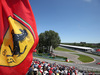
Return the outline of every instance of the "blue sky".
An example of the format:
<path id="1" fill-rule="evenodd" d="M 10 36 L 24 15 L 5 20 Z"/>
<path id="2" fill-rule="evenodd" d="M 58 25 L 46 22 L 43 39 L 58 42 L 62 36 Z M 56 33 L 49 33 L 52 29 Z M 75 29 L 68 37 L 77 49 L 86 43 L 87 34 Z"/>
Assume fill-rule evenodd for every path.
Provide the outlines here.
<path id="1" fill-rule="evenodd" d="M 47 30 L 53 30 L 58 33 L 59 33 L 60 39 L 61 37 L 61 42 L 65 42 L 70 43 L 75 42 L 79 43 L 79 42 L 96 43 L 100 43 L 100 0 L 29 0 L 30 3 L 34 14 L 37 26 L 37 28 L 38 34 L 39 34 L 46 31 Z"/>

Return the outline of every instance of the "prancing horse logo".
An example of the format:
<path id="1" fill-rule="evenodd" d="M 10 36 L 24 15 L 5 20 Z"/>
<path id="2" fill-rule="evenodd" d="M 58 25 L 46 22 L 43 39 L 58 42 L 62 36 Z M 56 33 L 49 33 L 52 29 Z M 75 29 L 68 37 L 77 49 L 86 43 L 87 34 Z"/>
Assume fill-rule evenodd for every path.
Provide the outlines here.
<path id="1" fill-rule="evenodd" d="M 10 66 L 10 67 L 18 65 L 24 61 L 28 54 L 30 54 L 29 52 L 32 48 L 34 44 L 34 37 L 33 35 L 30 27 L 31 27 L 30 25 L 19 17 L 17 17 L 21 19 L 17 19 L 19 20 L 13 18 L 10 16 L 9 18 L 8 16 L 9 23 L 10 21 L 9 27 L 6 32 L 4 36 L 2 44 L 0 48 L 0 65 L 5 66 Z"/>
<path id="2" fill-rule="evenodd" d="M 7 58 L 9 56 L 18 55 L 19 56 L 24 53 L 27 47 L 27 44 L 25 47 L 23 52 L 20 52 L 19 40 L 20 41 L 22 42 L 28 34 L 26 30 L 24 29 L 25 30 L 19 29 L 22 33 L 20 34 L 15 34 L 13 29 L 11 32 L 13 40 L 13 47 L 14 45 L 13 51 L 10 45 L 9 46 L 9 47 L 11 51 L 12 55 L 7 55 Z"/>

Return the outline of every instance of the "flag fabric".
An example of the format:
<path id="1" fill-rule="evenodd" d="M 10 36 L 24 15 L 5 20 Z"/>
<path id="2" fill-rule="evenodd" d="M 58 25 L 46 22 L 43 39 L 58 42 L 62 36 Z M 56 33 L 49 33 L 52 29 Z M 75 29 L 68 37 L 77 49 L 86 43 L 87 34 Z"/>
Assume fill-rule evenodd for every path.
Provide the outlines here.
<path id="1" fill-rule="evenodd" d="M 32 62 L 33 58 L 32 54 L 34 49 L 35 49 L 38 43 L 38 37 L 36 25 L 35 19 L 30 5 L 28 0 L 0 0 L 0 75 L 25 75 L 27 72 Z"/>

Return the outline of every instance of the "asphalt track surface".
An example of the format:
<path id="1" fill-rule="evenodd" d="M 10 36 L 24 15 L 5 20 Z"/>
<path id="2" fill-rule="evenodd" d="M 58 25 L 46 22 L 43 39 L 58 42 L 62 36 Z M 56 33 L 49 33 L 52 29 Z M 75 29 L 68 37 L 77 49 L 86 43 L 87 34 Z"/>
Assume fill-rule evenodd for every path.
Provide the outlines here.
<path id="1" fill-rule="evenodd" d="M 57 61 L 45 59 L 40 58 L 36 58 L 39 59 L 41 61 L 46 61 L 50 63 L 52 63 L 56 62 L 57 64 L 61 64 L 69 66 L 74 66 L 81 70 L 85 70 L 98 71 L 100 72 L 100 65 L 95 64 L 99 62 L 100 62 L 100 56 L 92 55 L 93 54 L 89 54 L 82 52 L 74 50 L 78 53 L 75 54 L 80 54 L 88 56 L 95 59 L 93 60 L 95 61 L 88 63 L 83 63 L 80 61 L 78 59 L 79 56 L 75 55 L 74 56 L 75 52 L 68 52 L 58 51 L 54 51 L 54 54 L 61 56 L 67 57 L 68 59 L 75 62 L 76 63 L 69 63 Z M 74 54 L 73 55 L 73 53 L 74 53 Z M 34 56 L 34 58 L 35 58 L 35 57 Z"/>

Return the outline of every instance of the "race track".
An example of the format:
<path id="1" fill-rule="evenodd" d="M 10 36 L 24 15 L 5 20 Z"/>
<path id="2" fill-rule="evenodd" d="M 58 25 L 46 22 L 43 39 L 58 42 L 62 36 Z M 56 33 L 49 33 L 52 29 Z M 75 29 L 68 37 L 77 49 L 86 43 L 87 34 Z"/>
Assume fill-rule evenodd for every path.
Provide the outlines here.
<path id="1" fill-rule="evenodd" d="M 79 54 L 80 54 L 92 57 L 93 59 L 94 57 L 94 61 L 89 63 L 84 63 L 79 60 L 78 59 L 79 56 L 75 55 L 74 56 L 75 52 L 73 55 L 73 52 L 68 52 L 58 51 L 54 51 L 54 54 L 61 56 L 67 57 L 68 59 L 75 62 L 76 63 L 69 63 L 65 62 L 57 61 L 46 59 L 45 59 L 34 57 L 32 58 L 36 58 L 40 60 L 41 61 L 46 61 L 50 63 L 52 63 L 56 62 L 57 64 L 61 64 L 69 66 L 74 66 L 81 70 L 85 70 L 89 71 L 87 70 L 94 71 L 100 71 L 100 65 L 95 64 L 98 62 L 100 62 L 100 56 L 96 56 L 91 54 L 83 53 L 85 52 L 76 51 L 78 55 Z"/>
<path id="2" fill-rule="evenodd" d="M 69 52 L 59 51 L 55 51 L 53 52 L 57 55 L 66 57 L 70 60 L 76 62 L 71 64 L 74 65 L 75 67 L 75 65 L 79 67 L 80 68 L 85 69 L 89 70 L 87 69 L 100 71 L 100 65 L 95 64 L 99 62 L 100 62 L 100 56 L 92 55 L 93 54 L 89 54 L 82 52 L 74 50 L 77 52 L 76 54 L 80 54 L 88 56 L 94 59 L 94 61 L 89 63 L 84 63 L 78 60 L 79 55 L 78 57 L 78 55 L 74 55 L 75 53 L 76 52 Z M 73 53 L 74 53 L 74 54 L 73 54 Z"/>

